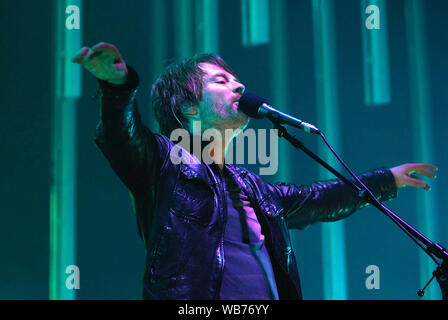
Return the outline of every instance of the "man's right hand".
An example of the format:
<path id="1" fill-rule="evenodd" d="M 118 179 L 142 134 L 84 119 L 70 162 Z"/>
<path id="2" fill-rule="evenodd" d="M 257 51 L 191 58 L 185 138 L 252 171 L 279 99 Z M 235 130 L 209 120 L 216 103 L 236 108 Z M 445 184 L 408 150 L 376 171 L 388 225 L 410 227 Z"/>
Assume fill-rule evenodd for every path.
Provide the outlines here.
<path id="1" fill-rule="evenodd" d="M 93 48 L 85 47 L 81 48 L 77 55 L 72 58 L 72 62 L 80 64 L 87 70 L 97 78 L 113 84 L 122 84 L 126 83 L 126 78 L 128 71 L 125 63 L 118 50 L 114 45 L 105 42 L 101 42 L 92 47 Z"/>

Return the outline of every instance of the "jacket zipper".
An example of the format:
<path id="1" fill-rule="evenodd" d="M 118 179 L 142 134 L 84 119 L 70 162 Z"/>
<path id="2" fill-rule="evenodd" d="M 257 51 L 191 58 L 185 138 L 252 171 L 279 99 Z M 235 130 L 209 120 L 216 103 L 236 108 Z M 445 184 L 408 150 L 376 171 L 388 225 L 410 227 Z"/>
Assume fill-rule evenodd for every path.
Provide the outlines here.
<path id="1" fill-rule="evenodd" d="M 292 253 L 288 250 L 293 250 L 289 241 L 289 237 L 284 239 L 287 245 L 288 255 L 287 261 L 288 265 L 287 264 L 286 269 L 282 262 L 280 265 L 281 267 L 286 274 L 290 281 L 295 284 L 289 272 L 289 265 L 290 255 Z M 256 191 L 254 186 L 256 185 L 251 176 L 250 175 L 246 175 L 250 181 L 249 185 L 252 190 L 255 199 L 256 205 L 260 213 L 264 212 L 263 211 L 260 206 Z M 271 231 L 269 227 L 268 230 L 270 237 L 269 236 L 274 253 L 275 255 L 275 246 L 273 242 L 272 232 Z M 285 226 L 282 226 L 282 234 L 283 232 L 283 227 Z M 278 217 L 279 219 L 284 217 Z M 284 233 L 282 237 L 285 237 Z M 297 288 L 296 291 L 297 293 Z"/>
<path id="2" fill-rule="evenodd" d="M 227 221 L 227 204 L 224 185 L 223 184 L 224 178 L 223 173 L 220 168 L 216 166 L 219 173 L 218 172 L 219 177 L 219 181 L 215 178 L 220 190 L 219 194 L 221 195 L 221 200 L 223 204 L 223 210 L 221 213 L 223 220 L 223 226 L 221 234 L 221 240 L 220 238 L 219 248 L 221 256 L 220 263 L 220 272 L 219 276 L 217 280 L 215 295 L 215 299 L 219 299 L 219 295 L 222 283 L 223 276 L 224 272 L 225 259 L 224 246 L 224 237 Z"/>

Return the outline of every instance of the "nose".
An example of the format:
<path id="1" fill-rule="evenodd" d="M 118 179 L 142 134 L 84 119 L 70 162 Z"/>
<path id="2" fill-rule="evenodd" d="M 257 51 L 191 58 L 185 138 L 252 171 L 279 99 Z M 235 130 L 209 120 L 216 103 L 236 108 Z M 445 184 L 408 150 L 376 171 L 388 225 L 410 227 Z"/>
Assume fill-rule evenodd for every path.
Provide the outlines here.
<path id="1" fill-rule="evenodd" d="M 244 94 L 245 88 L 245 87 L 242 83 L 238 82 L 236 82 L 236 85 L 234 90 L 232 90 L 236 93 L 240 93 L 241 95 Z"/>

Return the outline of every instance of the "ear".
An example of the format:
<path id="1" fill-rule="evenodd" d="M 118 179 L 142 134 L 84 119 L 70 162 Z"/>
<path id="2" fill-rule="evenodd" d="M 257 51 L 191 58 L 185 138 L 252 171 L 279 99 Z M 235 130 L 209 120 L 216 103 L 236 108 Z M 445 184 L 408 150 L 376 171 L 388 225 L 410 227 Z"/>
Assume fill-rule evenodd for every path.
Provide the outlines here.
<path id="1" fill-rule="evenodd" d="M 182 114 L 188 119 L 195 119 L 199 118 L 199 108 L 194 104 L 186 104 L 182 106 Z"/>

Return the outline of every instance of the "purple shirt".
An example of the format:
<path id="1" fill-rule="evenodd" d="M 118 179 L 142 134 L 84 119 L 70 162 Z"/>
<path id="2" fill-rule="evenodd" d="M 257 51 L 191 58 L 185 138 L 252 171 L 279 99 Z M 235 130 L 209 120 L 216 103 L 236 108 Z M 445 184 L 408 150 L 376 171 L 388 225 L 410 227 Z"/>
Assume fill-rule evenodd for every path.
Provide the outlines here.
<path id="1" fill-rule="evenodd" d="M 224 235 L 224 245 L 225 261 L 224 274 L 220 294 L 220 299 L 225 300 L 278 300 L 278 294 L 269 254 L 264 244 L 264 236 L 257 218 L 252 206 L 247 196 L 236 183 L 236 182 L 225 174 L 227 203 L 227 223 Z"/>

